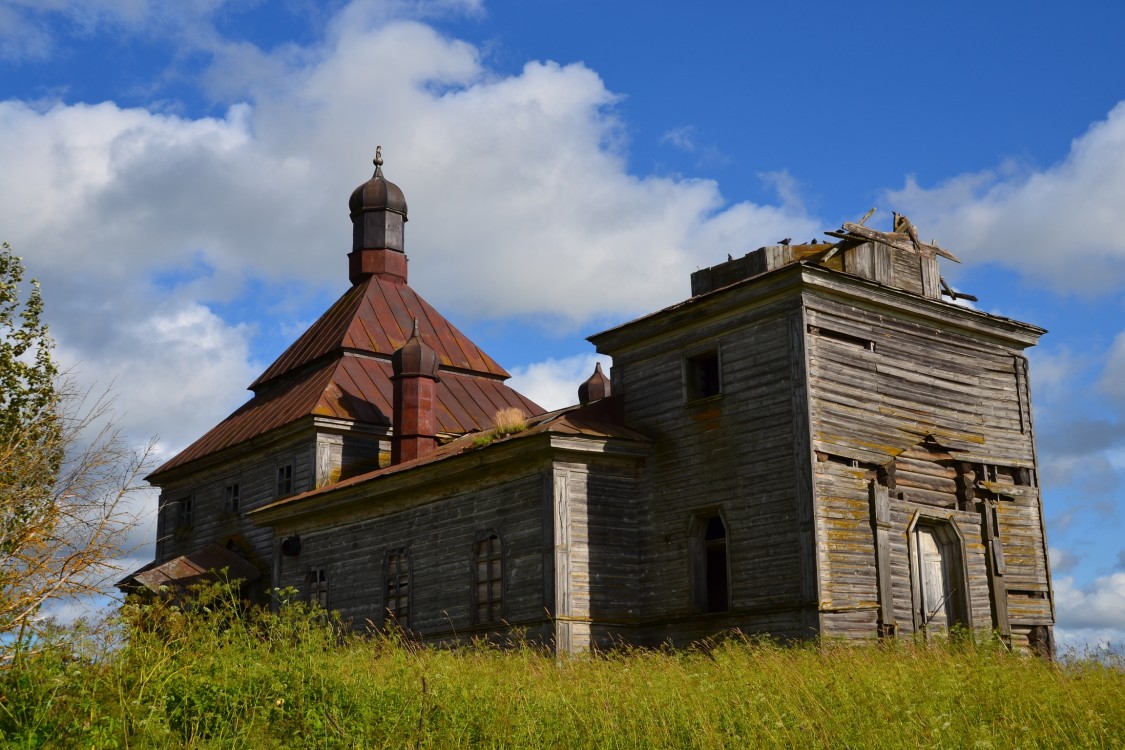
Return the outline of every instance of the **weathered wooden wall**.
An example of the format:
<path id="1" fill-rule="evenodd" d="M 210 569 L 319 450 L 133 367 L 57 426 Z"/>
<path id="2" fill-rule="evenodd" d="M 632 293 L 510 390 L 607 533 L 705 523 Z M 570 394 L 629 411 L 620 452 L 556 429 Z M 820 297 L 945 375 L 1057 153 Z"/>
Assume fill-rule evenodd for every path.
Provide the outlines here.
<path id="1" fill-rule="evenodd" d="M 626 423 L 655 440 L 642 480 L 648 517 L 642 516 L 641 636 L 643 641 L 684 643 L 733 628 L 803 637 L 816 633 L 816 572 L 813 566 L 809 458 L 803 396 L 803 355 L 793 356 L 801 341 L 793 335 L 793 316 L 800 313 L 798 299 L 780 300 L 733 290 L 717 310 L 704 303 L 696 313 L 650 325 L 636 324 L 626 340 L 594 343 L 614 357 L 613 377 L 615 392 L 624 394 Z M 692 591 L 692 519 L 719 513 L 726 524 L 730 579 L 730 610 L 725 612 L 699 613 Z M 692 401 L 685 396 L 685 358 L 717 349 L 721 362 L 722 394 Z"/>
<path id="2" fill-rule="evenodd" d="M 1001 586 L 1013 639 L 1018 642 L 1032 625 L 1051 625 L 1048 573 L 1028 398 L 1026 365 L 1019 342 L 1006 340 L 999 327 L 989 334 L 986 316 L 975 316 L 969 325 L 958 325 L 959 309 L 945 305 L 924 315 L 896 304 L 895 297 L 874 292 L 867 302 L 828 294 L 806 294 L 808 364 L 814 447 L 821 459 L 816 465 L 817 531 L 821 570 L 821 604 L 825 634 L 874 637 L 879 608 L 877 523 L 873 523 L 872 488 L 878 469 L 897 460 L 898 487 L 889 493 L 889 564 L 894 620 L 900 633 L 913 631 L 918 617 L 911 612 L 911 573 L 908 530 L 917 519 L 949 520 L 961 534 L 972 627 L 998 627 L 990 600 L 990 587 Z M 982 521 L 985 498 L 995 496 L 1005 571 L 992 582 Z M 938 464 L 911 450 L 928 438 L 948 450 Z M 994 482 L 988 479 L 986 466 L 999 467 Z M 959 501 L 958 488 L 964 484 L 970 494 Z"/>
<path id="3" fill-rule="evenodd" d="M 269 589 L 273 543 L 273 530 L 252 525 L 245 517 L 245 512 L 277 499 L 277 469 L 286 464 L 293 464 L 293 494 L 310 489 L 313 483 L 315 436 L 305 432 L 257 449 L 240 453 L 225 462 L 184 473 L 165 483 L 160 494 L 156 560 L 163 561 L 194 551 L 213 541 L 223 545 L 232 539 L 236 548 L 260 569 L 263 576 L 257 587 L 259 595 Z M 239 513 L 228 513 L 224 507 L 226 485 L 239 483 L 240 504 Z M 178 528 L 179 503 L 189 495 L 192 500 L 192 525 L 188 528 Z"/>
<path id="4" fill-rule="evenodd" d="M 188 466 L 163 482 L 159 499 L 158 540 L 156 550 L 156 561 L 164 561 L 196 550 L 211 542 L 225 544 L 232 539 L 236 548 L 259 567 L 263 576 L 257 587 L 259 595 L 270 588 L 275 536 L 271 529 L 254 525 L 246 517 L 246 512 L 277 500 L 277 470 L 288 463 L 293 466 L 291 496 L 325 484 L 361 467 L 376 468 L 380 451 L 387 443 L 377 436 L 354 431 L 318 429 L 309 424 L 262 441 L 258 446 L 233 452 L 217 461 L 202 461 L 198 467 Z M 228 512 L 225 506 L 225 488 L 236 481 L 239 485 L 239 508 L 237 513 Z M 192 525 L 188 528 L 178 527 L 180 501 L 187 497 L 192 498 Z"/>
<path id="5" fill-rule="evenodd" d="M 471 492 L 452 492 L 446 497 L 396 498 L 396 507 L 383 515 L 374 510 L 374 517 L 325 525 L 301 532 L 301 553 L 296 557 L 279 556 L 280 586 L 292 586 L 305 595 L 308 571 L 319 568 L 327 569 L 329 582 L 329 607 L 360 628 L 368 621 L 381 626 L 385 604 L 384 557 L 388 550 L 406 549 L 411 563 L 409 622 L 400 624 L 425 637 L 439 639 L 496 629 L 494 625 L 473 623 L 471 612 L 473 605 L 472 569 L 474 543 L 479 533 L 492 529 L 500 536 L 503 548 L 503 620 L 515 627 L 530 627 L 538 633 L 553 603 L 545 600 L 544 577 L 550 550 L 544 548 L 544 478 L 534 465 L 526 473 Z"/>
<path id="6" fill-rule="evenodd" d="M 571 456 L 554 462 L 553 473 L 554 493 L 553 535 L 555 542 L 555 587 L 560 649 L 575 651 L 636 641 L 640 619 L 641 559 L 639 542 L 645 510 L 638 501 L 636 470 L 632 464 L 609 464 L 602 462 L 577 461 Z"/>

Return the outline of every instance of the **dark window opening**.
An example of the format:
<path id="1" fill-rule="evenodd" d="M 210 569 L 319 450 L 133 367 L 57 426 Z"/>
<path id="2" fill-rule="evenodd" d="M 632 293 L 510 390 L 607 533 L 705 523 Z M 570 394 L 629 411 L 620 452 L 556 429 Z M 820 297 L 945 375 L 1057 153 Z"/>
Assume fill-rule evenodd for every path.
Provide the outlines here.
<path id="1" fill-rule="evenodd" d="M 721 394 L 721 372 L 719 352 L 716 350 L 685 359 L 686 399 L 691 401 Z"/>
<path id="2" fill-rule="evenodd" d="M 727 530 L 723 519 L 717 514 L 696 516 L 692 524 L 691 546 L 692 550 L 692 586 L 695 611 L 705 613 L 730 611 L 730 574 L 728 555 Z"/>
<path id="3" fill-rule="evenodd" d="M 228 513 L 238 513 L 240 505 L 240 482 L 233 482 L 225 486 L 224 495 L 224 510 Z"/>
<path id="4" fill-rule="evenodd" d="M 178 501 L 178 506 L 177 529 L 188 529 L 192 527 L 193 523 L 193 498 L 189 496 Z"/>
<path id="5" fill-rule="evenodd" d="M 491 532 L 477 539 L 474 546 L 474 621 L 479 624 L 499 622 L 502 618 L 503 573 L 502 568 L 502 548 L 499 536 Z"/>
<path id="6" fill-rule="evenodd" d="M 729 610 L 728 592 L 729 588 L 729 581 L 727 557 L 727 545 L 725 525 L 720 517 L 716 516 L 708 520 L 704 538 L 705 568 L 705 589 L 706 595 L 705 612 L 720 612 Z"/>
<path id="7" fill-rule="evenodd" d="M 329 605 L 329 594 L 328 573 L 326 569 L 322 568 L 314 568 L 309 571 L 307 577 L 307 601 L 310 606 L 318 606 L 327 609 Z"/>
<path id="8" fill-rule="evenodd" d="M 408 627 L 410 614 L 411 569 L 409 553 L 404 547 L 386 552 L 384 568 L 385 573 L 384 600 L 384 621 L 397 623 L 403 627 Z"/>
<path id="9" fill-rule="evenodd" d="M 292 464 L 287 464 L 278 468 L 277 473 L 277 479 L 276 496 L 281 497 L 291 494 L 293 490 L 293 468 Z"/>

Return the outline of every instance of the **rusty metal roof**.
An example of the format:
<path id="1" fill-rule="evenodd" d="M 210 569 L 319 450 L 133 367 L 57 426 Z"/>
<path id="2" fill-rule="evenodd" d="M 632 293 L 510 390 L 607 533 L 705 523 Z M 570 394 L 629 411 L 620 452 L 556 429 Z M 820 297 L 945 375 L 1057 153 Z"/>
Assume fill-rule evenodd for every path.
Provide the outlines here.
<path id="1" fill-rule="evenodd" d="M 261 573 L 255 565 L 238 554 L 212 542 L 200 550 L 173 559 L 158 565 L 151 563 L 147 565 L 118 582 L 115 586 L 127 588 L 138 585 L 158 593 L 162 586 L 186 587 L 206 580 L 221 580 L 220 572 L 225 570 L 226 579 L 251 582 L 261 577 Z"/>
<path id="2" fill-rule="evenodd" d="M 543 412 L 529 418 L 525 429 L 496 439 L 488 445 L 523 439 L 543 433 L 599 439 L 614 439 L 650 443 L 652 438 L 623 425 L 623 405 L 620 397 L 609 397 L 585 406 L 577 405 L 550 412 Z M 483 448 L 475 442 L 478 435 L 465 435 L 439 446 L 431 453 L 419 458 L 374 470 L 268 504 L 256 510 L 262 510 L 303 502 L 310 497 L 319 496 L 349 487 L 373 481 L 381 477 L 442 461 L 464 453 Z"/>
<path id="3" fill-rule="evenodd" d="M 365 278 L 351 288 L 250 385 L 250 389 L 256 391 L 270 382 L 341 349 L 365 352 L 389 356 L 409 339 L 416 318 L 424 341 L 435 350 L 443 368 L 456 368 L 505 379 L 510 375 L 407 285 L 375 276 Z"/>
<path id="4" fill-rule="evenodd" d="M 418 317 L 421 337 L 439 354 L 441 365 L 436 391 L 435 414 L 439 431 L 454 434 L 490 429 L 496 410 L 515 406 L 532 416 L 544 413 L 542 408 L 503 383 L 509 375 L 406 285 L 395 285 L 372 277 L 351 288 L 253 384 L 254 397 L 199 439 L 148 476 L 152 481 L 169 471 L 308 416 L 331 417 L 390 427 L 392 410 L 391 353 L 406 341 L 413 329 L 414 316 Z"/>

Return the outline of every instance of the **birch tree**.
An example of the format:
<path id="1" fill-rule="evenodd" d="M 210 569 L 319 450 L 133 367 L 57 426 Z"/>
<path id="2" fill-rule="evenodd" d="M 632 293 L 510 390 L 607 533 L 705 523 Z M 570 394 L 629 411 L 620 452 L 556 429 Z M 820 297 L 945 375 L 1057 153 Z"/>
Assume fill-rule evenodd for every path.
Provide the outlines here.
<path id="1" fill-rule="evenodd" d="M 0 252 L 0 636 L 3 650 L 15 649 L 33 635 L 42 607 L 53 601 L 99 592 L 114 572 L 127 534 L 136 521 L 127 499 L 140 489 L 152 445 L 136 451 L 113 423 L 109 396 L 93 397 L 78 388 L 74 380 L 61 374 L 52 355 L 54 344 L 43 316 L 43 299 L 34 279 L 24 289 L 22 260 L 4 243 Z"/>

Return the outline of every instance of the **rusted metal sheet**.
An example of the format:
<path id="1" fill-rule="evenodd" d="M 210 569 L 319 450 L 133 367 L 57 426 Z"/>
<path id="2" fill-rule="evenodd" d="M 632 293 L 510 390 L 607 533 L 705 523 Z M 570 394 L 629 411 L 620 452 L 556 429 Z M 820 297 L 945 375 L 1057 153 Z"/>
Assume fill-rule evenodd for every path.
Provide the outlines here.
<path id="1" fill-rule="evenodd" d="M 118 587 L 127 588 L 141 586 L 158 593 L 162 587 L 184 588 L 207 580 L 242 580 L 251 583 L 262 576 L 258 568 L 240 555 L 217 544 L 212 543 L 199 550 L 173 559 L 156 566 L 146 566 L 117 583 Z"/>
<path id="2" fill-rule="evenodd" d="M 409 339 L 416 319 L 422 339 L 437 353 L 441 368 L 437 392 L 436 416 L 440 432 L 454 434 L 490 428 L 496 410 L 515 406 L 531 416 L 543 413 L 543 409 L 502 383 L 510 375 L 408 286 L 372 276 L 353 286 L 250 386 L 256 395 L 217 426 L 150 475 L 151 480 L 168 471 L 310 415 L 328 416 L 390 427 L 392 414 L 391 355 Z M 322 366 L 305 370 L 320 361 Z"/>
<path id="3" fill-rule="evenodd" d="M 421 336 L 436 351 L 443 366 L 505 378 L 510 376 L 503 368 L 465 336 L 410 287 L 373 276 L 355 285 L 338 300 L 249 387 L 255 391 L 282 376 L 342 348 L 388 356 L 405 343 L 411 335 L 414 320 L 418 319 Z"/>
<path id="4" fill-rule="evenodd" d="M 351 420 L 389 427 L 391 422 L 393 392 L 389 356 L 385 359 L 338 352 L 337 358 L 302 376 L 259 391 L 251 400 L 218 425 L 150 475 L 152 480 L 170 470 L 311 415 Z M 440 433 L 456 434 L 489 429 L 496 411 L 515 406 L 529 416 L 543 414 L 543 409 L 496 378 L 461 372 L 439 371 L 439 381 L 436 385 L 435 415 Z"/>
<path id="5" fill-rule="evenodd" d="M 540 408 L 537 414 L 530 416 L 525 429 L 496 439 L 489 444 L 521 440 L 545 433 L 564 436 L 577 436 L 590 438 L 627 440 L 642 444 L 651 443 L 651 438 L 621 424 L 620 402 L 608 398 L 585 406 L 574 406 L 551 412 L 543 412 Z M 306 502 L 310 497 L 319 497 L 344 489 L 376 480 L 381 477 L 441 461 L 481 447 L 475 441 L 476 435 L 465 435 L 437 447 L 433 452 L 422 457 L 377 469 L 267 504 L 259 510 Z M 489 420 L 480 430 L 491 429 L 491 414 Z"/>

